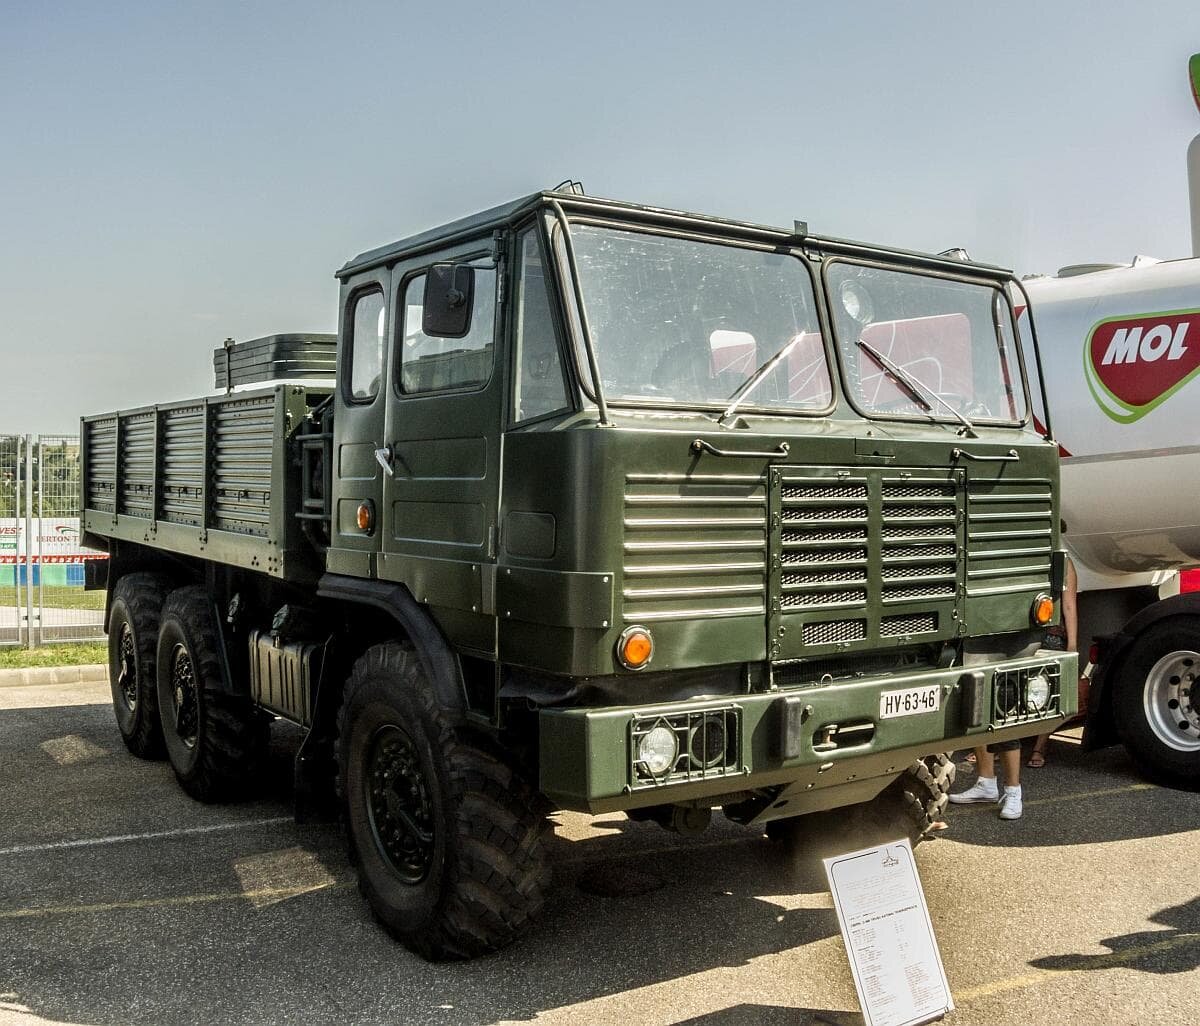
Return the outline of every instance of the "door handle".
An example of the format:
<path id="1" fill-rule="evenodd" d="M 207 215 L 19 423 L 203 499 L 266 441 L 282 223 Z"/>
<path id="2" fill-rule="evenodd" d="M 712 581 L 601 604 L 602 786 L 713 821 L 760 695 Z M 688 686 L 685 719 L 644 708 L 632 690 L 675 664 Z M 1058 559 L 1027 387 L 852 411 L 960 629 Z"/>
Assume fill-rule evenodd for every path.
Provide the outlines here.
<path id="1" fill-rule="evenodd" d="M 393 448 L 389 445 L 381 448 L 374 449 L 374 455 L 382 470 L 389 476 L 394 476 L 392 463 L 394 458 Z"/>

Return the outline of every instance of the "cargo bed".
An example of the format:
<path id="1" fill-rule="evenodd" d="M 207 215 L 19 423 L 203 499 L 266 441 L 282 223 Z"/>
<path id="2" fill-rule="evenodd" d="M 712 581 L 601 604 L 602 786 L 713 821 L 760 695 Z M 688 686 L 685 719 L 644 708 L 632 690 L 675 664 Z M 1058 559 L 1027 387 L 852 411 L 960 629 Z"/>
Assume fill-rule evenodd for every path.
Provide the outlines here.
<path id="1" fill-rule="evenodd" d="M 249 392 L 192 400 L 83 418 L 81 425 L 82 526 L 85 544 L 108 549 L 105 539 L 123 540 L 292 579 L 320 573 L 320 557 L 304 535 L 295 512 L 301 509 L 301 470 L 289 447 L 309 410 L 328 396 L 331 389 L 290 384 Z"/>

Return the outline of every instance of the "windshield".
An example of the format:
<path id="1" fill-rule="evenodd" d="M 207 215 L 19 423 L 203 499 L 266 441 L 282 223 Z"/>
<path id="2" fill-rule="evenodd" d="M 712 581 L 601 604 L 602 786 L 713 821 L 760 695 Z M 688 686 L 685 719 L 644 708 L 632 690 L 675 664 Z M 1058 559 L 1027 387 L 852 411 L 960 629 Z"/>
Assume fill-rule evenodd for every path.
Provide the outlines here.
<path id="1" fill-rule="evenodd" d="M 913 273 L 836 262 L 829 265 L 826 274 L 835 333 L 850 399 L 863 413 L 942 420 L 968 425 L 981 422 L 1016 424 L 1025 421 L 1025 396 L 1009 307 L 998 287 L 944 279 Z"/>
<path id="2" fill-rule="evenodd" d="M 827 409 L 831 402 L 831 385 L 809 272 L 796 257 L 698 241 L 576 224 L 571 233 L 604 395 L 608 402 L 632 401 L 676 405 L 716 405 L 725 408 L 742 392 L 738 406 L 814 411 Z M 764 372 L 763 368 L 786 347 L 788 351 Z"/>

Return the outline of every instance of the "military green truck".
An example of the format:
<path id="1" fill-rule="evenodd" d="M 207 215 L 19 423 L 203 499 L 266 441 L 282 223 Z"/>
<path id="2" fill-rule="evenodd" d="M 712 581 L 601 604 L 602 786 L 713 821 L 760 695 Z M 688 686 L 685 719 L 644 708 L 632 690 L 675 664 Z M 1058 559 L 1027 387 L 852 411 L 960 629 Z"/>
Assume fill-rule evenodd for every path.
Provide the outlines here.
<path id="1" fill-rule="evenodd" d="M 1040 380 L 1015 341 L 1012 275 L 981 264 L 814 236 L 802 222 L 782 229 L 590 197 L 565 188 L 535 194 L 355 257 L 341 269 L 337 336 L 278 336 L 224 346 L 214 356 L 221 395 L 82 419 L 84 540 L 108 553 L 105 587 L 113 701 L 120 734 L 136 756 L 166 755 L 186 792 L 207 802 L 250 787 L 275 717 L 305 728 L 295 767 L 298 810 L 339 801 L 362 891 L 394 937 L 428 958 L 466 958 L 498 948 L 527 930 L 547 895 L 544 831 L 550 811 L 623 812 L 689 833 L 705 827 L 713 811 L 776 836 L 922 836 L 942 810 L 953 774 L 949 750 L 1048 731 L 1076 710 L 1076 656 L 1042 647 L 1062 586 L 1056 445 L 1030 415 L 1029 380 Z"/>

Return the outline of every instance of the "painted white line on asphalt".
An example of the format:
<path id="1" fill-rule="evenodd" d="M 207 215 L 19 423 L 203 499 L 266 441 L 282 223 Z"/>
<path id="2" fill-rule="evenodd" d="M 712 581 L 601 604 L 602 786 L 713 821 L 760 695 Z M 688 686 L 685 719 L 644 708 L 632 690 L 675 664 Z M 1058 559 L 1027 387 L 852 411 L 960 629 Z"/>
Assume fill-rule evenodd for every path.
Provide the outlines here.
<path id="1" fill-rule="evenodd" d="M 103 846 L 148 840 L 153 840 L 236 830 L 241 828 L 294 822 L 293 817 L 282 816 L 262 819 L 216 824 L 148 833 L 116 835 L 0 848 L 0 857 L 41 853 L 58 850 Z"/>

